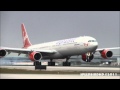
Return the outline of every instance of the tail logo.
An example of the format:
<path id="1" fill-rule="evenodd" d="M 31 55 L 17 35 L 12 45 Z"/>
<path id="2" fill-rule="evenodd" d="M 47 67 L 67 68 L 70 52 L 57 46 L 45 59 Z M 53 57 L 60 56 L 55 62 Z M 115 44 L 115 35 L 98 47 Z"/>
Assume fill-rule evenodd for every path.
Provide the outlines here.
<path id="1" fill-rule="evenodd" d="M 28 40 L 28 37 L 24 31 L 23 30 L 23 35 L 24 43 L 27 38 Z"/>
<path id="2" fill-rule="evenodd" d="M 26 30 L 24 24 L 21 25 L 22 31 L 23 43 L 24 44 L 23 48 L 27 48 L 32 45 L 29 40 Z"/>

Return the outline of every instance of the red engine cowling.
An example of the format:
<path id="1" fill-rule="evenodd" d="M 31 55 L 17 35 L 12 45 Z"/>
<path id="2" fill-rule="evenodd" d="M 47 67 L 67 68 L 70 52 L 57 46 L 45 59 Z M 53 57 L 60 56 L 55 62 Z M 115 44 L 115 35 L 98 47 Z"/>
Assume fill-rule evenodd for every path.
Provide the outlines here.
<path id="1" fill-rule="evenodd" d="M 113 52 L 108 50 L 104 50 L 100 52 L 102 57 L 105 59 L 109 58 L 113 56 Z"/>
<path id="2" fill-rule="evenodd" d="M 30 60 L 33 61 L 39 60 L 42 56 L 40 53 L 36 52 L 31 52 L 29 55 Z"/>
<path id="3" fill-rule="evenodd" d="M 87 57 L 85 53 L 83 56 L 82 54 L 82 60 L 85 61 L 86 61 Z M 88 58 L 91 60 L 93 60 L 94 56 L 93 54 Z"/>
<path id="4" fill-rule="evenodd" d="M 7 53 L 6 50 L 2 49 L 1 51 L 0 49 L 0 57 L 2 57 L 6 56 Z"/>
<path id="5" fill-rule="evenodd" d="M 87 58 L 85 54 L 83 55 L 82 56 L 82 60 L 85 61 L 86 61 L 86 57 Z"/>

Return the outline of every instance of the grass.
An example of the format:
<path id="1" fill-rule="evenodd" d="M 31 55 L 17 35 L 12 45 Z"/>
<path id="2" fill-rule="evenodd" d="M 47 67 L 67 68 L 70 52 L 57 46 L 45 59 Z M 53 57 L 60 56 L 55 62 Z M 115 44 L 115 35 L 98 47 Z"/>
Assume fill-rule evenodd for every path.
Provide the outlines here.
<path id="1" fill-rule="evenodd" d="M 10 69 L 4 68 L 0 68 L 0 73 L 5 73 L 18 74 L 80 74 L 80 72 L 76 71 L 71 71 L 73 72 L 67 71 L 52 71 L 40 70 L 36 70 L 32 71 L 34 70 L 30 70 L 16 69 Z"/>

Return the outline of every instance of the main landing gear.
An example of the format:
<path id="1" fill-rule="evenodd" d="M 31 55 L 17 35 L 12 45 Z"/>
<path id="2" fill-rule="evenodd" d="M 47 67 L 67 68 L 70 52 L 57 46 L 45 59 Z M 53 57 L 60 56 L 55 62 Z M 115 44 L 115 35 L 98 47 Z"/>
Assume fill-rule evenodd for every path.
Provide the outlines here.
<path id="1" fill-rule="evenodd" d="M 50 62 L 48 62 L 48 66 L 55 66 L 55 62 L 52 62 L 53 59 L 50 59 Z"/>
<path id="2" fill-rule="evenodd" d="M 41 65 L 41 63 L 42 62 L 36 61 L 32 64 L 35 66 L 35 70 L 37 69 L 41 69 L 39 70 L 44 69 L 46 70 L 46 65 Z"/>
<path id="3" fill-rule="evenodd" d="M 68 60 L 71 58 L 70 57 L 66 58 L 66 60 L 64 63 L 63 61 L 63 66 L 71 66 L 71 62 L 68 62 Z M 55 66 L 55 62 L 51 61 L 54 59 L 50 59 L 50 62 L 48 62 L 48 66 Z M 42 66 L 41 63 L 42 62 L 36 61 L 34 62 L 34 66 Z"/>
<path id="4" fill-rule="evenodd" d="M 53 63 L 51 58 L 49 63 L 48 61 L 48 66 L 55 66 L 55 62 L 54 61 Z M 41 65 L 41 62 L 37 61 L 36 60 L 33 64 L 34 66 L 39 65 Z"/>
<path id="5" fill-rule="evenodd" d="M 66 58 L 66 62 L 63 62 L 63 66 L 71 66 L 71 62 L 69 62 L 67 61 L 71 58 Z"/>
<path id="6" fill-rule="evenodd" d="M 41 62 L 37 61 L 36 60 L 33 64 L 35 67 L 37 65 L 41 65 Z"/>

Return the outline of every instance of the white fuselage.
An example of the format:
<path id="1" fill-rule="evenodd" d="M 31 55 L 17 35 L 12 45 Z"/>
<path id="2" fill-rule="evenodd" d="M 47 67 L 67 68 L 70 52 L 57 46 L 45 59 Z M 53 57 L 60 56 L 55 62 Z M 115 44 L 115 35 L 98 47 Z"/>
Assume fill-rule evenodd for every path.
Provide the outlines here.
<path id="1" fill-rule="evenodd" d="M 55 41 L 46 43 L 39 44 L 33 45 L 27 48 L 32 49 L 39 49 L 54 50 L 58 51 L 54 54 L 52 54 L 48 56 L 43 56 L 44 59 L 56 59 L 65 58 L 69 56 L 78 55 L 86 54 L 88 52 L 93 52 L 97 49 L 98 45 L 98 43 L 95 38 L 87 36 L 82 36 L 80 37 L 67 39 Z"/>

